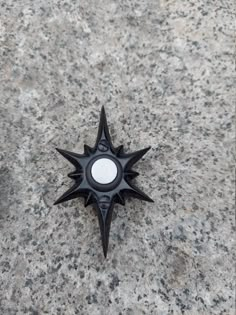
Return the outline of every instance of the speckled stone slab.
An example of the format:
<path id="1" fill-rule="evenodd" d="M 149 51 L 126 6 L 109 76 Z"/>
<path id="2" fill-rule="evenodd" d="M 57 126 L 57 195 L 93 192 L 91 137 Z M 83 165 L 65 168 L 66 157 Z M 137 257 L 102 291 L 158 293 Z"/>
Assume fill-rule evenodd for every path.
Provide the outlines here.
<path id="1" fill-rule="evenodd" d="M 170 315 L 234 315 L 234 290 L 233 271 L 234 253 L 234 123 L 234 35 L 235 5 L 233 0 L 181 1 L 168 0 L 134 1 L 87 0 L 75 1 L 44 0 L 26 1 L 1 0 L 0 5 L 0 95 L 1 122 L 0 143 L 1 182 L 0 211 L 0 315 Z M 77 199 L 59 206 L 51 206 L 57 197 L 70 186 L 70 179 L 65 176 L 74 169 L 56 154 L 55 146 L 82 153 L 84 142 L 92 146 L 96 136 L 100 109 L 103 104 L 106 108 L 112 139 L 115 145 L 126 144 L 127 152 L 151 145 L 152 149 L 135 168 L 142 174 L 136 182 L 156 203 L 151 204 L 131 199 L 124 207 L 116 205 L 110 236 L 108 259 L 103 258 L 97 217 L 92 208 L 84 209 L 83 200 Z"/>

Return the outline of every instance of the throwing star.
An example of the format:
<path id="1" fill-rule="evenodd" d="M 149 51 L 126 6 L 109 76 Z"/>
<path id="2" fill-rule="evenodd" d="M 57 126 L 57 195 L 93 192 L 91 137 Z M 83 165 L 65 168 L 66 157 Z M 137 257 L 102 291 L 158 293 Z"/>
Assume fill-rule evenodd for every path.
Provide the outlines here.
<path id="1" fill-rule="evenodd" d="M 58 204 L 78 197 L 84 197 L 84 203 L 85 207 L 91 204 L 95 206 L 99 221 L 104 256 L 106 257 L 108 248 L 109 236 L 112 214 L 115 202 L 125 206 L 125 196 L 129 195 L 147 201 L 152 202 L 154 201 L 132 183 L 132 179 L 140 174 L 132 170 L 132 166 L 150 149 L 150 147 L 131 153 L 125 154 L 122 145 L 115 148 L 111 141 L 104 107 L 101 108 L 100 121 L 96 142 L 94 148 L 84 145 L 84 154 L 79 154 L 56 148 L 57 151 L 71 163 L 75 166 L 75 170 L 67 175 L 74 180 L 74 185 L 59 198 L 54 204 Z"/>

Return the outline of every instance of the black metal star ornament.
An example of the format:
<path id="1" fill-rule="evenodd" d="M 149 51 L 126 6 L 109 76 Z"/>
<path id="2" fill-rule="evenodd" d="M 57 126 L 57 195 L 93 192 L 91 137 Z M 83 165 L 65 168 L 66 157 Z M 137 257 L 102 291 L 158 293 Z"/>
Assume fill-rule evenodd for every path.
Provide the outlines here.
<path id="1" fill-rule="evenodd" d="M 104 107 L 102 107 L 100 118 L 100 122 L 95 146 L 92 148 L 84 144 L 84 154 L 79 154 L 56 148 L 56 150 L 71 163 L 75 166 L 75 170 L 71 173 L 67 175 L 75 181 L 73 186 L 60 197 L 54 204 L 58 204 L 78 197 L 84 197 L 84 203 L 85 207 L 91 204 L 95 206 L 99 221 L 104 256 L 106 257 L 108 248 L 109 236 L 112 214 L 115 202 L 125 206 L 125 196 L 129 195 L 147 201 L 152 202 L 154 201 L 132 183 L 132 179 L 139 175 L 139 174 L 131 169 L 134 164 L 143 157 L 150 147 L 131 153 L 125 154 L 122 145 L 115 148 L 111 141 Z"/>

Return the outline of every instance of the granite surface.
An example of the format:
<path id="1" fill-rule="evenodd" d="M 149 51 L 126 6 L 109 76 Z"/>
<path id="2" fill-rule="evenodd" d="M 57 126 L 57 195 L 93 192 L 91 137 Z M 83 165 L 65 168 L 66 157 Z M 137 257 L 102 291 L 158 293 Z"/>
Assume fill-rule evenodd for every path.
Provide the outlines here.
<path id="1" fill-rule="evenodd" d="M 186 0 L 116 1 L 104 0 L 1 1 L 0 6 L 0 96 L 1 120 L 0 145 L 1 180 L 0 213 L 0 315 L 75 315 L 140 315 L 144 314 L 165 315 L 234 315 L 234 309 L 234 175 L 234 41 L 235 4 L 233 0 Z M 81 152 L 84 144 L 93 145 L 96 137 L 100 107 L 105 105 L 114 145 L 126 144 L 126 152 L 151 145 L 152 149 L 135 168 L 143 175 L 136 179 L 138 185 L 155 200 L 154 204 L 129 199 L 125 207 L 116 205 L 111 229 L 108 259 L 103 258 L 97 217 L 92 207 L 84 208 L 83 200 L 77 199 L 59 206 L 53 206 L 53 202 L 72 184 L 66 175 L 73 168 L 55 152 L 55 147 Z"/>

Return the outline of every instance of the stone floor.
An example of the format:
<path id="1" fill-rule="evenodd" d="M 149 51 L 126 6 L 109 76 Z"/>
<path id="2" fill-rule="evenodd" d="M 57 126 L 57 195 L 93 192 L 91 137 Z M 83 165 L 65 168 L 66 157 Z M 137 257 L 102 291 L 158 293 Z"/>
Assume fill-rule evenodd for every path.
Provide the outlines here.
<path id="1" fill-rule="evenodd" d="M 233 279 L 234 245 L 234 127 L 233 123 L 234 105 L 234 37 L 235 5 L 233 0 L 155 0 L 147 1 L 102 0 L 1 1 L 0 6 L 0 100 L 1 115 L 0 152 L 1 167 L 0 228 L 0 315 L 143 315 L 181 315 L 234 315 L 234 283 Z M 80 198 L 54 207 L 53 203 L 72 183 L 66 174 L 73 168 L 55 151 L 56 147 L 78 152 L 83 152 L 83 144 L 93 145 L 96 136 L 101 105 L 105 105 L 112 137 L 115 145 L 125 143 L 127 152 L 151 145 L 152 148 L 136 168 L 142 175 L 136 180 L 138 185 L 155 200 L 154 204 L 129 199 L 125 207 L 116 205 L 111 229 L 108 259 L 103 257 L 97 218 L 91 206 L 85 209 Z"/>

